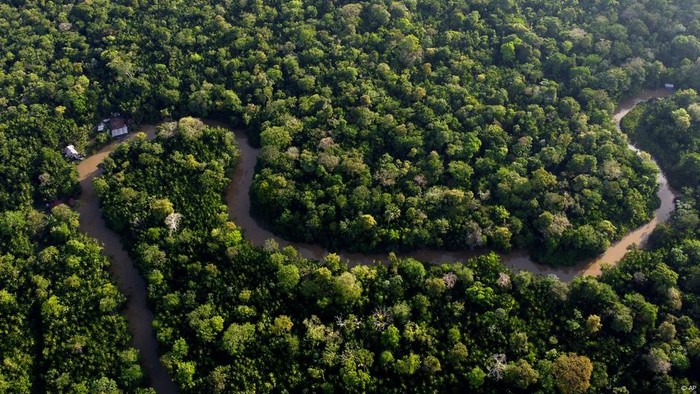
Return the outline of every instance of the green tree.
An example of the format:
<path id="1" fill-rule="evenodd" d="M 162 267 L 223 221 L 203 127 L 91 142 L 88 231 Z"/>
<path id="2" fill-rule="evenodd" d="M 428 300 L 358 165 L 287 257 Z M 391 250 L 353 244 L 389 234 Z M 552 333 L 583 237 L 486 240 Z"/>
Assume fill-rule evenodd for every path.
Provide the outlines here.
<path id="1" fill-rule="evenodd" d="M 277 273 L 277 283 L 286 291 L 290 291 L 299 283 L 300 277 L 299 269 L 294 265 L 283 265 L 278 268 Z"/>
<path id="2" fill-rule="evenodd" d="M 572 353 L 560 355 L 553 364 L 552 371 L 555 377 L 557 387 L 564 393 L 583 393 L 587 391 L 590 386 L 590 380 L 593 369 L 593 365 L 588 357 L 579 355 Z"/>
<path id="3" fill-rule="evenodd" d="M 222 338 L 222 348 L 228 353 L 233 356 L 239 355 L 246 350 L 248 344 L 254 340 L 255 336 L 255 327 L 253 324 L 247 323 L 242 324 L 232 323 L 225 331 Z"/>
<path id="4" fill-rule="evenodd" d="M 516 362 L 511 362 L 504 368 L 503 375 L 504 380 L 518 388 L 525 389 L 537 382 L 539 375 L 526 360 L 521 359 Z"/>

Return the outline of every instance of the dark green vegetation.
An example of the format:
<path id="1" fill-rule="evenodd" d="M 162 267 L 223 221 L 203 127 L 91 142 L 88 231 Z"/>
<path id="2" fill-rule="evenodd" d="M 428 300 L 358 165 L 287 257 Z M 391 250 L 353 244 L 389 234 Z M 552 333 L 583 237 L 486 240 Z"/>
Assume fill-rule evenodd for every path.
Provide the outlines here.
<path id="1" fill-rule="evenodd" d="M 695 90 L 690 89 L 677 92 L 673 97 L 663 100 L 655 100 L 650 103 L 643 103 L 633 110 L 623 120 L 621 127 L 640 148 L 650 153 L 658 162 L 661 167 L 668 169 L 667 175 L 673 185 L 679 189 L 686 188 L 691 191 L 700 187 L 700 98 Z"/>
<path id="2" fill-rule="evenodd" d="M 74 167 L 64 160 L 61 148 L 81 138 L 81 133 L 74 120 L 59 115 L 41 105 L 32 105 L 6 108 L 0 107 L 0 211 L 18 209 L 35 204 L 42 206 L 58 199 L 66 199 L 78 193 L 77 172 Z"/>
<path id="3" fill-rule="evenodd" d="M 15 393 L 41 392 L 112 393 L 119 389 L 128 392 L 137 392 L 144 382 L 137 351 L 130 347 L 126 319 L 120 312 L 125 300 L 111 280 L 106 259 L 100 255 L 100 248 L 95 241 L 78 232 L 78 215 L 62 204 L 46 215 L 34 210 L 6 211 L 0 214 L 0 339 L 0 392 Z"/>
<path id="4" fill-rule="evenodd" d="M 648 218 L 654 202 L 654 169 L 627 150 L 608 121 L 615 101 L 641 88 L 667 82 L 700 90 L 700 24 L 698 0 L 655 1 L 431 0 L 342 2 L 314 1 L 36 1 L 14 0 L 0 3 L 0 391 L 111 391 L 114 385 L 130 393 L 142 383 L 119 311 L 123 302 L 110 283 L 94 242 L 77 233 L 74 216 L 62 208 L 43 215 L 34 209 L 76 193 L 75 172 L 58 153 L 68 142 L 84 149 L 107 138 L 89 133 L 96 120 L 117 109 L 139 120 L 188 115 L 220 117 L 246 127 L 263 148 L 253 193 L 259 213 L 286 236 L 366 249 L 384 248 L 510 246 L 535 248 L 541 260 L 559 265 L 601 251 L 611 240 Z M 652 105 L 664 118 L 663 153 L 648 145 L 683 193 L 673 221 L 655 234 L 653 252 L 636 251 L 600 279 L 580 279 L 570 284 L 508 272 L 491 256 L 455 266 L 427 268 L 411 260 L 347 271 L 333 256 L 320 263 L 299 259 L 293 250 L 257 249 L 242 241 L 240 232 L 227 222 L 220 194 L 235 153 L 228 136 L 190 123 L 185 134 L 124 148 L 106 166 L 109 176 L 100 185 L 107 218 L 125 237 L 149 282 L 167 366 L 186 391 L 296 389 L 366 391 L 528 390 L 580 392 L 590 385 L 597 392 L 674 392 L 689 381 L 698 384 L 700 341 L 697 327 L 700 249 L 698 237 L 697 145 L 688 143 L 697 123 L 686 92 L 669 104 L 671 113 Z M 641 116 L 630 125 L 641 142 L 656 120 Z"/>
<path id="5" fill-rule="evenodd" d="M 602 252 L 611 240 L 648 218 L 653 202 L 653 169 L 627 150 L 608 122 L 613 100 L 646 83 L 656 83 L 663 67 L 644 54 L 653 38 L 637 36 L 620 24 L 609 23 L 619 15 L 598 14 L 592 6 L 588 11 L 527 2 L 518 6 L 513 2 L 468 2 L 395 4 L 348 3 L 339 10 L 318 11 L 317 19 L 296 20 L 292 9 L 283 7 L 277 19 L 284 38 L 297 35 L 296 54 L 290 50 L 266 61 L 280 60 L 283 93 L 251 118 L 263 146 L 262 168 L 252 189 L 257 209 L 277 231 L 293 239 L 322 242 L 332 247 L 410 249 L 420 247 L 478 247 L 484 245 L 506 250 L 512 245 L 531 248 L 539 259 L 554 264 L 565 264 Z M 550 13 L 567 15 L 563 20 L 544 16 Z M 243 117 L 258 108 L 247 106 Z M 298 83 L 288 88 L 287 77 Z"/>
<path id="6" fill-rule="evenodd" d="M 485 392 L 530 391 L 576 393 L 590 387 L 590 392 L 675 392 L 698 379 L 700 368 L 700 331 L 695 323 L 700 315 L 697 293 L 700 280 L 700 241 L 650 252 L 634 251 L 616 268 L 606 271 L 600 279 L 580 278 L 567 285 L 554 278 L 509 272 L 493 254 L 462 263 L 428 267 L 415 260 L 391 258 L 387 265 L 347 267 L 334 254 L 319 262 L 302 259 L 292 247 L 279 250 L 273 242 L 260 249 L 251 246 L 232 222 L 227 222 L 221 196 L 227 181 L 223 177 L 236 152 L 224 130 L 207 128 L 188 118 L 175 127 L 170 124 L 155 142 L 138 141 L 121 147 L 105 162 L 105 176 L 96 183 L 105 203 L 105 216 L 123 233 L 148 283 L 149 295 L 154 304 L 156 334 L 164 350 L 163 361 L 184 392 L 282 391 L 337 392 Z M 183 213 L 180 227 L 168 226 L 166 216 Z M 211 211 L 209 219 L 197 213 Z"/>
<path id="7" fill-rule="evenodd" d="M 100 178 L 94 182 L 96 193 L 101 197 L 104 217 L 116 231 L 127 234 L 127 229 L 154 228 L 149 238 L 156 239 L 166 236 L 156 228 L 170 222 L 170 234 L 180 226 L 202 226 L 206 223 L 226 222 L 227 210 L 220 193 L 229 182 L 225 174 L 234 168 L 238 156 L 233 134 L 227 130 L 205 126 L 200 120 L 191 118 L 184 118 L 176 123 L 166 123 L 159 126 L 156 140 L 151 142 L 142 137 L 135 142 L 119 146 L 101 165 L 106 173 L 111 175 L 109 184 Z M 163 165 L 163 160 L 167 160 L 167 166 Z"/>
<path id="8" fill-rule="evenodd" d="M 677 264 L 681 277 L 685 277 L 688 288 L 694 293 L 685 296 L 696 306 L 693 313 L 696 319 L 700 317 L 700 267 L 687 261 L 683 254 L 679 254 L 679 249 L 689 256 L 697 256 L 700 252 L 700 98 L 695 90 L 684 90 L 667 99 L 654 101 L 643 105 L 631 112 L 621 125 L 638 144 L 655 156 L 668 175 L 671 185 L 680 191 L 670 225 L 658 228 L 652 239 L 655 247 L 672 253 L 668 258 L 678 260 Z"/>
<path id="9" fill-rule="evenodd" d="M 612 240 L 649 218 L 654 204 L 654 169 L 627 150 L 608 120 L 616 100 L 643 87 L 668 81 L 692 86 L 699 85 L 696 59 L 700 48 L 697 2 L 583 2 L 579 4 L 549 1 L 379 1 L 337 4 L 321 1 L 244 2 L 200 0 L 182 4 L 172 1 L 130 3 L 99 1 L 76 4 L 20 2 L 0 6 L 5 34 L 0 42 L 7 54 L 0 62 L 0 106 L 75 122 L 82 127 L 39 144 L 55 149 L 64 140 L 86 145 L 88 124 L 116 108 L 138 120 L 185 114 L 222 117 L 246 126 L 263 147 L 260 170 L 252 189 L 257 213 L 288 238 L 322 242 L 332 247 L 405 250 L 426 246 L 452 248 L 487 246 L 502 249 L 525 247 L 536 252 L 534 257 L 551 264 L 565 264 L 601 252 Z M 17 162 L 0 169 L 10 187 L 36 187 L 37 179 Z M 26 135 L 50 138 L 31 130 Z M 38 148 L 25 161 L 35 160 Z"/>

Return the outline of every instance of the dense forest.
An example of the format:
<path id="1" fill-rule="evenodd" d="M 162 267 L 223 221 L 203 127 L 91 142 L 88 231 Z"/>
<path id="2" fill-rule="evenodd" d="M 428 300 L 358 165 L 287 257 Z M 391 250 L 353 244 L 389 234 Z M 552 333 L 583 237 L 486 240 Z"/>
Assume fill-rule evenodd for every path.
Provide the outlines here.
<path id="1" fill-rule="evenodd" d="M 288 391 L 331 392 L 484 392 L 529 391 L 574 393 L 583 392 L 678 392 L 681 386 L 698 381 L 700 368 L 699 287 L 700 240 L 648 251 L 634 251 L 600 278 L 576 278 L 570 285 L 555 278 L 508 271 L 494 254 L 452 264 L 428 267 L 416 260 L 391 258 L 387 264 L 349 268 L 333 253 L 321 261 L 303 260 L 291 246 L 281 249 L 272 241 L 261 249 L 249 245 L 233 222 L 228 222 L 222 202 L 226 170 L 233 162 L 235 149 L 226 138 L 232 134 L 188 118 L 162 127 L 156 141 L 139 140 L 123 145 L 104 162 L 105 175 L 95 183 L 105 203 L 105 216 L 124 235 L 148 283 L 149 296 L 154 302 L 156 336 L 164 349 L 163 362 L 184 392 Z M 200 198 L 188 197 L 198 189 Z"/>
<path id="2" fill-rule="evenodd" d="M 316 1 L 270 2 L 193 1 L 183 8 L 175 2 L 99 2 L 2 5 L 7 34 L 2 43 L 7 50 L 0 82 L 3 100 L 13 118 L 37 117 L 42 124 L 64 118 L 83 126 L 115 108 L 140 120 L 188 114 L 223 118 L 244 126 L 264 149 L 253 189 L 255 211 L 275 230 L 290 239 L 322 242 L 332 248 L 407 250 L 426 246 L 444 248 L 529 248 L 537 259 L 552 264 L 567 264 L 597 254 L 630 229 L 649 219 L 655 203 L 654 167 L 627 150 L 623 139 L 613 130 L 608 118 L 616 100 L 646 86 L 655 86 L 664 81 L 697 87 L 698 30 L 697 2 L 587 2 L 583 4 L 537 1 L 435 1 L 332 3 Z M 87 128 L 48 136 L 36 145 L 88 144 Z M 3 169 L 10 190 L 35 180 L 18 159 Z M 37 161 L 37 148 L 23 162 Z"/>
<path id="3" fill-rule="evenodd" d="M 601 252 L 630 229 L 648 220 L 656 204 L 656 164 L 630 151 L 610 120 L 617 101 L 642 89 L 672 83 L 681 88 L 700 90 L 700 2 L 696 0 L 553 1 L 549 0 L 265 1 L 258 0 L 42 1 L 11 0 L 0 4 L 0 263 L 0 392 L 148 392 L 123 316 L 124 296 L 118 292 L 98 243 L 78 231 L 78 215 L 62 204 L 80 195 L 76 169 L 60 152 L 69 143 L 86 153 L 107 143 L 109 136 L 94 130 L 96 121 L 117 110 L 138 122 L 194 116 L 219 119 L 244 128 L 261 151 L 251 194 L 256 214 L 272 229 L 289 239 L 323 243 L 333 249 L 404 251 L 423 247 L 450 248 L 528 249 L 534 258 L 552 265 L 566 265 Z M 228 216 L 221 196 L 238 154 L 231 133 L 188 117 L 162 126 L 155 142 L 141 138 L 120 147 L 104 164 L 105 176 L 96 182 L 107 221 L 121 235 L 147 281 L 165 366 L 184 392 L 278 391 L 463 392 L 679 392 L 683 385 L 698 384 L 700 365 L 700 284 L 699 99 L 693 90 L 682 90 L 673 98 L 643 105 L 622 123 L 624 130 L 659 162 L 680 194 L 672 221 L 657 228 L 647 251 L 636 250 L 599 278 L 579 278 L 570 283 L 505 269 L 494 254 L 445 266 L 426 266 L 416 260 L 392 258 L 388 265 L 348 267 L 333 254 L 322 261 L 303 260 L 292 248 L 253 247 Z"/>
<path id="4" fill-rule="evenodd" d="M 65 205 L 59 205 L 47 214 L 35 210 L 5 211 L 0 214 L 0 332 L 2 336 L 0 342 L 0 392 L 7 393 L 52 392 L 84 393 L 142 392 L 144 380 L 136 349 L 130 347 L 126 318 L 120 314 L 125 299 L 111 280 L 107 259 L 100 254 L 100 247 L 96 242 L 78 231 L 78 215 Z"/>
<path id="5" fill-rule="evenodd" d="M 652 155 L 666 171 L 667 175 L 673 184 L 679 189 L 696 190 L 700 184 L 700 98 L 695 90 L 689 89 L 677 92 L 672 98 L 664 100 L 656 100 L 650 103 L 642 103 L 627 115 L 623 120 L 621 127 L 634 143 Z M 691 222 L 690 228 L 696 227 Z"/>

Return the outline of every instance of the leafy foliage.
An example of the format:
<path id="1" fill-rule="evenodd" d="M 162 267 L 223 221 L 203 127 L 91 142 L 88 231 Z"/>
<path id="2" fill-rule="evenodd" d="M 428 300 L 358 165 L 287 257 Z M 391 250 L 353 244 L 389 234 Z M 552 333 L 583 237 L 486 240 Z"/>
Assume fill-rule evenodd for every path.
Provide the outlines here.
<path id="1" fill-rule="evenodd" d="M 223 193 L 225 181 L 213 189 L 204 189 L 195 175 L 152 179 L 149 174 L 177 173 L 182 164 L 170 158 L 197 145 L 210 156 L 193 158 L 204 166 L 218 169 L 216 176 L 225 176 L 227 165 L 213 165 L 217 157 L 232 157 L 214 137 L 225 133 L 218 129 L 205 129 L 195 140 L 161 135 L 155 142 L 137 141 L 120 148 L 105 166 L 103 196 L 111 223 L 127 223 L 122 230 L 148 281 L 149 295 L 155 306 L 157 336 L 164 350 L 163 360 L 184 392 L 256 390 L 262 391 L 435 392 L 502 392 L 510 390 L 580 392 L 608 392 L 614 389 L 647 392 L 671 390 L 698 380 L 696 347 L 700 334 L 696 322 L 697 304 L 679 303 L 693 294 L 676 273 L 697 265 L 682 251 L 681 265 L 658 264 L 672 261 L 664 251 L 634 251 L 615 268 L 606 270 L 600 280 L 590 277 L 578 278 L 568 285 L 554 278 L 507 271 L 495 253 L 455 264 L 427 266 L 414 259 L 392 257 L 386 265 L 356 266 L 350 269 L 333 253 L 321 261 L 303 260 L 291 246 L 281 249 L 269 242 L 264 249 L 254 247 L 242 239 L 239 229 L 220 215 L 205 221 L 183 219 L 183 227 L 170 234 L 164 222 L 144 215 L 155 200 L 181 201 L 186 206 L 173 205 L 176 211 L 211 209 L 202 206 Z M 146 164 L 135 158 L 152 151 L 155 144 L 164 148 Z M 139 196 L 137 205 L 120 204 L 125 195 Z M 196 188 L 203 199 L 184 198 Z M 145 218 L 139 221 L 125 220 L 136 215 Z"/>
<path id="2" fill-rule="evenodd" d="M 700 185 L 700 179 L 697 175 L 700 170 L 700 104 L 700 98 L 694 89 L 680 90 L 673 97 L 642 104 L 626 117 L 622 123 L 623 130 L 629 134 L 631 139 L 639 144 L 641 148 L 651 153 L 663 168 L 669 168 L 668 175 L 673 184 L 680 188 L 687 187 L 694 189 Z"/>
<path id="3" fill-rule="evenodd" d="M 88 144 L 89 127 L 100 114 L 118 110 L 138 120 L 185 115 L 221 117 L 249 128 L 252 139 L 264 147 L 253 189 L 255 211 L 277 231 L 292 239 L 322 242 L 333 248 L 408 250 L 423 247 L 450 248 L 529 248 L 537 259 L 552 264 L 567 264 L 599 253 L 623 233 L 649 219 L 655 203 L 654 167 L 628 150 L 607 120 L 616 99 L 664 81 L 696 87 L 698 32 L 695 2 L 587 2 L 580 4 L 533 0 L 491 2 L 483 1 L 358 2 L 338 4 L 312 0 L 301 2 L 241 2 L 198 0 L 184 5 L 171 1 L 157 3 L 85 2 L 69 6 L 61 3 L 3 4 L 0 8 L 6 34 L 0 42 L 10 55 L 0 62 L 0 105 L 10 113 L 43 113 L 36 127 L 57 123 L 65 128 L 43 133 L 27 158 L 0 169 L 8 177 L 6 188 L 21 199 L 0 196 L 0 207 L 12 201 L 30 202 L 29 194 L 55 199 L 68 191 L 36 187 L 38 174 L 23 174 L 43 146 L 54 150 L 72 142 L 82 148 Z M 22 141 L 11 146 L 21 152 Z"/>
<path id="4" fill-rule="evenodd" d="M 665 82 L 700 89 L 698 1 L 389 1 L 329 2 L 320 0 L 235 2 L 225 0 L 37 2 L 18 1 L 0 3 L 0 231 L 0 391 L 135 392 L 144 383 L 119 312 L 124 302 L 109 280 L 97 245 L 77 232 L 76 220 L 63 206 L 43 215 L 34 209 L 78 193 L 75 170 L 58 153 L 69 143 L 84 151 L 105 143 L 109 137 L 92 131 L 95 120 L 118 110 L 138 121 L 190 115 L 223 118 L 248 128 L 252 140 L 262 148 L 253 193 L 257 212 L 288 237 L 365 250 L 462 247 L 528 248 L 542 261 L 562 265 L 599 252 L 628 229 L 648 219 L 654 204 L 654 166 L 629 151 L 609 122 L 616 99 Z M 672 100 L 649 106 L 658 114 L 629 121 L 627 129 L 655 155 L 678 189 L 686 185 L 671 223 L 655 232 L 652 252 L 635 251 L 599 280 L 584 278 L 569 284 L 505 270 L 493 255 L 451 266 L 427 267 L 411 259 L 394 259 L 388 266 L 347 268 L 335 257 L 316 262 L 300 259 L 292 249 L 259 250 L 245 243 L 234 224 L 227 222 L 220 194 L 236 155 L 230 136 L 189 119 L 165 128 L 157 142 L 136 141 L 105 162 L 106 177 L 95 185 L 102 197 L 106 217 L 123 235 L 148 281 L 166 364 L 184 391 L 384 391 L 434 391 L 577 390 L 586 386 L 586 375 L 573 377 L 557 373 L 562 355 L 591 360 L 590 392 L 671 392 L 698 379 L 700 344 L 698 329 L 698 200 L 697 99 L 688 91 Z M 653 139 L 653 128 L 667 133 Z"/>
<path id="5" fill-rule="evenodd" d="M 78 232 L 78 215 L 65 206 L 60 204 L 47 215 L 34 210 L 6 211 L 0 214 L 0 327 L 3 339 L 0 343 L 0 392 L 95 392 L 105 385 L 124 391 L 143 392 L 145 377 L 139 364 L 137 351 L 130 347 L 126 318 L 120 314 L 126 301 L 111 279 L 107 260 L 100 253 L 100 247 L 95 241 Z"/>

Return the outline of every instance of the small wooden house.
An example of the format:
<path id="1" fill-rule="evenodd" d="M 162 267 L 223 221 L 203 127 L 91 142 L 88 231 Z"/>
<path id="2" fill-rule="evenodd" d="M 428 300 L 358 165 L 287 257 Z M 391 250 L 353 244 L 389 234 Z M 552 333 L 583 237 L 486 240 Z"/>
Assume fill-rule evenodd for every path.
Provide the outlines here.
<path id="1" fill-rule="evenodd" d="M 112 138 L 122 137 L 128 134 L 128 127 L 124 118 L 120 116 L 116 116 L 111 118 L 110 123 L 110 131 Z"/>

